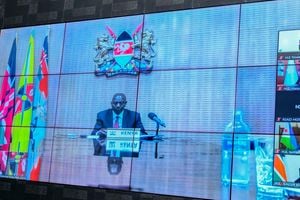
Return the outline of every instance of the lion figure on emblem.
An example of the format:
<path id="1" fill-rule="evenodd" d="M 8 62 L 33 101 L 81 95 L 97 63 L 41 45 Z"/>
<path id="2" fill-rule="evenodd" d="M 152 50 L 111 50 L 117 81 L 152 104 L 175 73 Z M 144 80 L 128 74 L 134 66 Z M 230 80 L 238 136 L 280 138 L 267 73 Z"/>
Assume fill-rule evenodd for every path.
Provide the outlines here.
<path id="1" fill-rule="evenodd" d="M 113 59 L 113 57 L 110 53 L 110 49 L 111 51 L 113 48 L 113 42 L 107 34 L 103 34 L 103 35 L 98 38 L 97 37 L 97 42 L 95 47 L 94 48 L 97 52 L 96 57 L 95 55 L 94 62 L 96 63 L 96 67 L 98 67 L 109 62 Z"/>

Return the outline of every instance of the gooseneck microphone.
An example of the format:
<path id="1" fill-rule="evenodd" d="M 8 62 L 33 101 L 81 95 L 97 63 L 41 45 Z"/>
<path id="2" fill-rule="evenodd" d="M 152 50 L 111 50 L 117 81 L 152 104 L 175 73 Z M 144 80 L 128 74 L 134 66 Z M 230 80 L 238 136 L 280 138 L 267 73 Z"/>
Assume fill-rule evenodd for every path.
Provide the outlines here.
<path id="1" fill-rule="evenodd" d="M 151 112 L 148 114 L 148 116 L 149 118 L 154 121 L 160 125 L 164 127 L 166 127 L 165 123 L 160 119 L 157 117 L 157 115 Z"/>

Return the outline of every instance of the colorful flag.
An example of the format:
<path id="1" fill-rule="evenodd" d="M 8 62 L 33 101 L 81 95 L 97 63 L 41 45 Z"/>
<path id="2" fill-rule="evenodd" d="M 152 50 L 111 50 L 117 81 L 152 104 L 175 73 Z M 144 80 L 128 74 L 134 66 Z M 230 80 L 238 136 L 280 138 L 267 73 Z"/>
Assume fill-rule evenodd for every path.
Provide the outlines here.
<path id="1" fill-rule="evenodd" d="M 21 171 L 25 169 L 24 164 L 26 161 L 30 137 L 30 129 L 32 113 L 33 89 L 34 60 L 34 39 L 32 33 L 29 42 L 29 46 L 27 52 L 26 57 L 21 76 L 20 75 L 18 90 L 16 97 L 14 114 L 13 121 L 12 134 L 10 148 L 10 153 L 9 157 L 10 161 L 10 167 L 8 175 L 19 176 L 25 176 L 25 171 Z M 17 168 L 22 169 L 22 170 L 17 170 Z M 12 155 L 16 154 L 16 156 Z M 22 165 L 22 167 L 19 166 Z"/>
<path id="2" fill-rule="evenodd" d="M 289 124 L 288 122 L 288 127 L 286 128 L 284 128 L 283 133 L 281 137 L 280 142 L 282 144 L 289 150 L 296 150 L 298 147 L 297 141 L 292 127 L 290 122 Z"/>
<path id="3" fill-rule="evenodd" d="M 5 173 L 6 169 L 8 153 L 11 137 L 11 130 L 12 122 L 14 111 L 15 86 L 15 81 L 16 59 L 16 38 L 13 42 L 11 49 L 7 67 L 3 78 L 1 91 L 0 98 L 0 174 Z"/>
<path id="4" fill-rule="evenodd" d="M 274 157 L 274 182 L 287 182 L 287 176 L 285 164 L 281 156 L 279 155 L 281 154 L 275 154 Z"/>
<path id="5" fill-rule="evenodd" d="M 40 153 L 42 143 L 45 137 L 46 129 L 47 104 L 48 94 L 48 37 L 46 36 L 44 40 L 43 48 L 41 53 L 40 64 L 37 75 L 35 79 L 34 93 L 33 104 L 32 118 L 30 136 L 30 144 L 28 152 L 28 158 L 26 174 L 26 178 L 30 180 L 35 180 L 36 182 L 39 178 L 39 174 L 41 165 L 41 151 Z"/>

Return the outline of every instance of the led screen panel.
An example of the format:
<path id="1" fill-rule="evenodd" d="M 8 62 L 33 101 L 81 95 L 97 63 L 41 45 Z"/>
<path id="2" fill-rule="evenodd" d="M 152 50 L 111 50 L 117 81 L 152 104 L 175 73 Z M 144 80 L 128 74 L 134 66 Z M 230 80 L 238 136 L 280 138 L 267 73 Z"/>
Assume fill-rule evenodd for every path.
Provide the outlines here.
<path id="1" fill-rule="evenodd" d="M 199 197 L 212 199 L 229 198 L 229 192 L 226 188 L 222 189 L 221 181 L 221 134 L 205 133 L 195 133 L 181 132 L 177 133 L 171 132 L 167 132 L 163 134 L 167 139 L 157 143 L 146 142 L 141 145 L 140 157 L 133 160 L 131 184 L 132 190 L 154 193 L 158 193 L 176 195 L 180 196 Z"/>
<path id="2" fill-rule="evenodd" d="M 238 69 L 237 83 L 236 104 L 236 110 L 240 110 L 243 114 L 244 122 L 249 126 L 250 132 L 254 133 L 269 134 L 273 133 L 274 124 L 275 92 L 276 66 L 261 67 L 263 66 L 253 66 L 251 67 L 242 67 Z"/>
<path id="3" fill-rule="evenodd" d="M 96 122 L 97 112 L 111 108 L 111 102 L 114 94 L 120 92 L 125 94 L 127 102 L 126 108 L 134 111 L 136 107 L 137 90 L 138 78 L 134 76 L 122 77 L 108 79 L 105 77 L 96 77 L 93 72 L 86 74 L 70 74 L 61 76 L 57 110 L 57 120 L 56 127 L 79 128 L 93 128 Z"/>
<path id="4" fill-rule="evenodd" d="M 165 122 L 166 126 L 161 128 L 162 131 L 176 131 L 217 132 L 223 132 L 227 124 L 232 120 L 234 108 L 236 68 L 230 68 L 222 69 L 218 68 L 216 69 L 183 70 L 165 71 L 155 71 L 148 75 L 140 77 L 139 90 L 139 96 L 137 108 L 144 120 L 144 125 L 147 130 L 156 130 L 156 123 L 152 121 L 147 117 L 148 113 L 154 113 Z"/>
<path id="5" fill-rule="evenodd" d="M 239 58 L 238 65 L 243 66 L 277 65 L 277 61 L 276 56 L 277 55 L 277 51 L 278 31 L 282 30 L 295 29 L 299 27 L 300 18 L 300 14 L 295 9 L 300 6 L 300 2 L 296 2 L 292 0 L 285 0 L 283 1 L 269 2 L 246 4 L 241 5 L 240 37 L 239 44 Z"/>
<path id="6" fill-rule="evenodd" d="M 133 64 L 125 65 L 134 61 L 140 57 L 141 40 L 141 36 L 143 20 L 143 16 L 137 15 L 139 16 L 134 16 L 106 19 L 69 23 L 66 24 L 66 28 L 64 48 L 63 56 L 64 56 L 62 67 L 62 73 L 87 73 L 85 72 L 93 73 L 95 72 L 103 75 L 110 70 L 117 70 L 120 68 L 134 68 Z M 136 67 L 138 68 L 140 64 L 136 63 Z"/>
<path id="7" fill-rule="evenodd" d="M 49 25 L 19 28 L 5 29 L 1 31 L 0 44 L 2 48 L 0 49 L 2 59 L 0 65 L 3 70 L 6 68 L 9 56 L 14 39 L 16 39 L 16 76 L 21 74 L 28 48 L 30 36 L 32 35 L 34 39 L 34 59 L 35 67 L 37 70 L 40 60 L 40 55 L 42 50 L 45 37 L 48 36 L 48 44 L 49 52 L 52 52 L 51 58 L 49 54 L 49 67 L 51 64 L 52 68 L 49 68 L 49 74 L 56 74 L 60 72 L 61 61 L 62 55 L 62 50 L 64 35 L 64 24 L 57 24 L 53 25 Z M 36 70 L 33 72 L 36 74 Z"/>
<path id="8" fill-rule="evenodd" d="M 227 6 L 225 7 L 200 9 L 174 12 L 153 14 L 145 15 L 145 23 L 144 32 L 151 31 L 153 33 L 155 40 L 154 50 L 156 55 L 153 59 L 154 64 L 153 69 L 157 69 L 159 70 L 184 68 L 182 69 L 201 68 L 226 67 L 231 67 L 236 66 L 237 58 L 237 47 L 239 12 L 239 6 Z M 146 47 L 147 43 L 143 45 Z"/>
<path id="9" fill-rule="evenodd" d="M 94 155 L 93 143 L 93 139 L 90 139 L 79 136 L 82 135 L 86 135 L 86 132 L 90 132 L 93 130 L 79 129 L 64 129 L 54 129 L 53 146 L 51 165 L 50 182 L 75 185 L 87 186 L 104 188 L 129 189 L 130 187 L 131 163 L 132 157 L 121 154 L 117 158 L 110 154 L 107 149 L 106 140 L 101 146 L 101 153 L 97 156 Z"/>

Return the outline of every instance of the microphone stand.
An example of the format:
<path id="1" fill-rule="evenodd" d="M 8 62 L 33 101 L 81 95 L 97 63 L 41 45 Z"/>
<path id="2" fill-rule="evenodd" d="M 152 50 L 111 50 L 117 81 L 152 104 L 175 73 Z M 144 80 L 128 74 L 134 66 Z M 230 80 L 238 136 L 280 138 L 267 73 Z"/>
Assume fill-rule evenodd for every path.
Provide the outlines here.
<path id="1" fill-rule="evenodd" d="M 156 133 L 155 137 L 158 137 L 159 127 L 160 126 L 158 122 L 156 122 Z"/>
<path id="2" fill-rule="evenodd" d="M 158 143 L 156 140 L 155 145 L 155 159 L 157 159 L 158 155 Z M 154 138 L 157 138 L 158 136 L 159 128 L 159 124 L 157 121 L 156 126 L 156 133 Z"/>
<path id="3" fill-rule="evenodd" d="M 157 121 L 156 126 L 156 133 L 153 139 L 155 142 L 155 159 L 157 159 L 158 155 L 158 145 L 159 141 L 162 141 L 162 137 L 158 135 L 160 125 Z"/>

